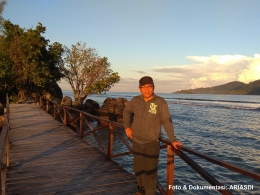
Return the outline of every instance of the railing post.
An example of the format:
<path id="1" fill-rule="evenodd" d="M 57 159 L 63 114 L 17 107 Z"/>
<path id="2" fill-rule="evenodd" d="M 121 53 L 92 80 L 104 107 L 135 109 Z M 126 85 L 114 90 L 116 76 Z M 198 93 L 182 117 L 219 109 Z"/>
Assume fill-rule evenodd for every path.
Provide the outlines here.
<path id="1" fill-rule="evenodd" d="M 39 103 L 41 108 L 42 106 L 42 97 L 40 95 L 40 102 Z"/>
<path id="2" fill-rule="evenodd" d="M 67 116 L 66 112 L 66 108 L 64 107 L 63 106 L 64 116 L 64 120 L 63 121 L 65 126 L 67 122 L 66 118 L 67 120 L 66 114 Z"/>
<path id="3" fill-rule="evenodd" d="M 40 95 L 36 94 L 35 97 L 35 102 L 37 105 L 37 102 L 39 106 L 40 104 Z"/>
<path id="4" fill-rule="evenodd" d="M 56 119 L 56 114 L 57 116 L 56 112 L 57 114 L 57 106 L 54 102 L 53 110 L 54 108 L 53 113 L 53 118 Z"/>
<path id="5" fill-rule="evenodd" d="M 4 149 L 5 155 L 2 156 L 1 163 L 1 182 L 0 180 L 1 184 L 1 189 L 0 193 L 1 195 L 5 195 L 6 185 L 6 169 L 7 171 L 6 164 L 6 155 L 7 157 L 6 152 L 7 152 L 6 143 L 5 144 Z"/>
<path id="6" fill-rule="evenodd" d="M 46 112 L 49 112 L 49 102 L 46 98 Z"/>
<path id="7" fill-rule="evenodd" d="M 173 195 L 174 191 L 173 192 L 174 184 L 174 153 L 172 149 L 171 148 L 172 146 L 171 145 L 167 145 L 167 186 L 166 184 L 167 192 L 166 190 L 167 194 L 168 195 Z"/>
<path id="8" fill-rule="evenodd" d="M 83 117 L 81 112 L 80 115 L 80 130 L 79 134 L 80 132 L 80 136 L 82 139 L 83 131 Z"/>
<path id="9" fill-rule="evenodd" d="M 1 188 L 0 195 L 5 195 L 5 191 L 6 185 L 5 187 L 6 183 L 5 185 L 6 179 L 6 170 L 7 169 L 3 168 L 1 170 Z"/>
<path id="10" fill-rule="evenodd" d="M 108 158 L 112 155 L 113 151 L 113 147 L 112 149 L 113 143 L 113 127 L 111 123 L 109 123 L 109 131 L 108 146 L 108 151 L 107 158 Z"/>

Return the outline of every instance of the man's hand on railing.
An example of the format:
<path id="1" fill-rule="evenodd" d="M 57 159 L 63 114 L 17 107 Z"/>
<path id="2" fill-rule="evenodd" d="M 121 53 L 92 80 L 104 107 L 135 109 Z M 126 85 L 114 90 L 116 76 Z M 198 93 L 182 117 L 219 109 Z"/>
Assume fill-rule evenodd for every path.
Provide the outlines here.
<path id="1" fill-rule="evenodd" d="M 177 148 L 182 146 L 182 143 L 178 141 L 174 141 L 173 143 L 172 141 L 172 145 L 175 149 L 179 149 Z"/>
<path id="2" fill-rule="evenodd" d="M 128 138 L 132 139 L 132 130 L 129 126 L 129 128 L 126 128 L 125 131 Z"/>

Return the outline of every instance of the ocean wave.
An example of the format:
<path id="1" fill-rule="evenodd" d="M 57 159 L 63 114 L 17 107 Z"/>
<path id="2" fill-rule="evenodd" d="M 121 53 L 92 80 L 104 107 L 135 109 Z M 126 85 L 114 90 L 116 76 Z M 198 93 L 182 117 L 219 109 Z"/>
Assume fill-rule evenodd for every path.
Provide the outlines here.
<path id="1" fill-rule="evenodd" d="M 239 100 L 225 100 L 209 99 L 205 99 L 189 98 L 164 98 L 167 99 L 175 100 L 188 101 L 196 101 L 211 102 L 217 102 L 215 103 L 220 102 L 233 103 L 237 103 L 252 104 L 260 104 L 260 102 L 249 101 Z"/>
<path id="2" fill-rule="evenodd" d="M 229 105 L 213 104 L 206 104 L 208 103 L 203 104 L 191 102 L 183 102 L 167 101 L 169 105 L 170 104 L 176 104 L 190 106 L 196 106 L 211 107 L 218 108 L 231 109 L 248 110 L 256 111 L 260 111 L 260 107 L 257 106 L 260 106 L 260 105 L 253 105 L 253 107 L 249 107 L 245 105 L 242 106 L 238 105 Z"/>

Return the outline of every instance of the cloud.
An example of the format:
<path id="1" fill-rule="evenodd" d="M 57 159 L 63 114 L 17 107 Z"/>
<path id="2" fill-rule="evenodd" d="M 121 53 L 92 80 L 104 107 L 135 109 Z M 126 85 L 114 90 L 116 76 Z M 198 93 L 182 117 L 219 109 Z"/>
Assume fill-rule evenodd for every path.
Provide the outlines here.
<path id="1" fill-rule="evenodd" d="M 255 80 L 260 79 L 260 54 L 256 54 L 252 57 L 240 55 L 222 55 L 200 56 L 187 56 L 186 58 L 195 63 L 191 65 L 185 65 L 154 67 L 153 69 L 142 71 L 134 70 L 130 70 L 138 74 L 131 74 L 128 73 L 126 77 L 121 77 L 120 82 L 116 84 L 112 87 L 110 91 L 125 92 L 139 92 L 138 83 L 140 78 L 139 74 L 152 76 L 154 80 L 156 93 L 161 93 L 165 92 L 169 93 L 180 90 L 185 89 L 191 89 L 203 87 L 210 87 L 228 83 L 234 81 L 240 81 L 246 83 L 248 83 Z M 69 85 L 63 81 L 59 84 L 63 90 L 68 89 L 72 90 Z M 129 74 L 132 78 L 128 77 Z"/>
<path id="2" fill-rule="evenodd" d="M 169 77 L 176 78 L 192 78 L 188 76 L 183 76 L 173 75 L 169 75 Z"/>
<path id="3" fill-rule="evenodd" d="M 255 53 L 254 57 L 249 57 L 241 55 L 223 55 L 201 56 L 187 56 L 186 58 L 195 62 L 195 64 L 189 65 L 168 66 L 164 67 L 156 67 L 152 70 L 159 73 L 166 73 L 172 78 L 177 78 L 182 81 L 187 83 L 186 88 L 182 89 L 189 89 L 203 87 L 210 87 L 223 84 L 234 81 L 239 81 L 247 83 L 255 80 L 260 79 L 260 55 Z"/>
<path id="4" fill-rule="evenodd" d="M 168 73 L 183 74 L 187 74 L 192 73 L 192 72 L 194 68 L 194 66 L 184 65 L 183 65 L 179 67 L 173 66 L 157 67 L 154 68 L 155 73 L 156 72 L 163 72 Z"/>
<path id="5" fill-rule="evenodd" d="M 176 86 L 181 87 L 182 90 L 186 83 L 182 81 L 177 79 L 178 80 L 171 79 L 173 80 L 167 79 L 157 79 L 156 76 L 152 76 L 154 81 L 155 87 L 155 92 L 158 93 L 164 93 L 166 92 L 171 93 L 180 89 L 175 87 Z M 139 79 L 129 78 L 121 78 L 119 83 L 115 84 L 111 89 L 110 91 L 113 92 L 139 92 L 138 83 L 139 83 Z"/>
<path id="6" fill-rule="evenodd" d="M 242 82 L 248 83 L 255 80 L 260 79 L 260 56 L 259 54 L 255 54 L 253 59 L 251 61 L 246 68 L 247 69 L 244 69 L 242 73 L 238 75 L 238 80 Z"/>
<path id="7" fill-rule="evenodd" d="M 138 85 L 139 79 L 129 78 L 120 78 L 120 79 L 119 83 L 117 83 L 109 90 L 112 92 L 136 92 L 140 91 L 138 89 Z"/>
<path id="8" fill-rule="evenodd" d="M 133 70 L 129 70 L 135 72 L 142 74 L 146 74 L 146 72 L 142 71 Z"/>
<path id="9" fill-rule="evenodd" d="M 194 56 L 187 56 L 186 58 L 191 60 L 194 61 L 201 63 L 205 63 L 209 64 L 210 63 L 223 64 L 227 65 L 232 64 L 236 62 L 246 60 L 250 60 L 250 58 L 245 56 L 239 55 L 213 55 L 208 57 Z"/>

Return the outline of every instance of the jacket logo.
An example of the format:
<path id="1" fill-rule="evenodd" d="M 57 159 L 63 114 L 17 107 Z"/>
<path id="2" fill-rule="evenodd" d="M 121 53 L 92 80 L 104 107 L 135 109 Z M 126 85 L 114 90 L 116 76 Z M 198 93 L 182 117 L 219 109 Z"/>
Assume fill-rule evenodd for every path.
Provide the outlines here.
<path id="1" fill-rule="evenodd" d="M 156 103 L 151 103 L 150 106 L 149 112 L 153 114 L 156 114 L 157 112 L 156 108 L 157 108 L 158 105 L 154 104 Z"/>

